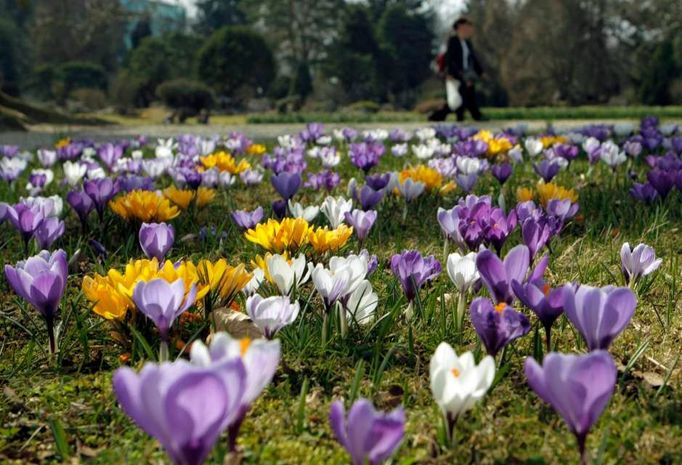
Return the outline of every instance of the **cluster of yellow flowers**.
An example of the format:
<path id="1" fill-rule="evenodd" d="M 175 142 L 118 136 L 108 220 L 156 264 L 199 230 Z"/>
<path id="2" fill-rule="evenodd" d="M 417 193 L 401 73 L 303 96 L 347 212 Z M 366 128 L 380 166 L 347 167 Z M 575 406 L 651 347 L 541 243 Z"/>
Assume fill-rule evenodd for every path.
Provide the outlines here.
<path id="1" fill-rule="evenodd" d="M 443 181 L 443 176 L 437 170 L 425 165 L 421 164 L 416 166 L 403 169 L 398 176 L 400 183 L 404 183 L 407 178 L 411 179 L 416 182 L 421 182 L 425 184 L 427 190 L 431 192 L 440 192 L 441 194 L 445 194 L 455 189 L 456 185 L 451 181 L 444 184 Z"/>
<path id="2" fill-rule="evenodd" d="M 552 199 L 564 200 L 568 199 L 575 203 L 578 199 L 578 195 L 576 191 L 572 189 L 565 188 L 557 184 L 540 181 L 536 187 L 538 199 L 543 206 L 546 206 Z M 517 197 L 517 201 L 522 202 L 530 200 L 535 200 L 535 191 L 531 188 L 522 187 L 517 189 L 516 193 Z"/>
<path id="3" fill-rule="evenodd" d="M 255 143 L 250 145 L 247 149 L 247 154 L 259 156 L 264 154 L 266 151 L 266 146 L 262 144 L 255 144 Z"/>
<path id="4" fill-rule="evenodd" d="M 174 186 L 172 186 L 163 190 L 163 195 L 181 209 L 186 210 L 189 206 L 192 200 L 195 200 L 195 204 L 197 208 L 202 208 L 212 202 L 216 195 L 216 190 L 204 187 L 200 187 L 196 190 L 188 189 L 180 189 Z"/>
<path id="5" fill-rule="evenodd" d="M 482 130 L 472 137 L 474 139 L 486 142 L 488 146 L 487 155 L 492 157 L 509 151 L 513 146 L 511 141 L 506 137 L 502 135 L 495 137 L 491 131 L 486 130 Z"/>
<path id="6" fill-rule="evenodd" d="M 63 138 L 62 138 L 57 141 L 54 146 L 56 149 L 60 149 L 65 147 L 69 145 L 71 143 L 71 139 L 67 137 Z"/>
<path id="7" fill-rule="evenodd" d="M 143 222 L 163 222 L 175 218 L 181 213 L 176 206 L 171 205 L 169 201 L 161 195 L 153 191 L 147 191 L 135 190 L 119 196 L 108 203 L 111 210 L 122 218 L 127 221 L 136 220 Z"/>
<path id="8" fill-rule="evenodd" d="M 569 140 L 564 136 L 554 136 L 546 135 L 548 136 L 544 136 L 539 139 L 542 143 L 544 148 L 548 148 L 554 145 L 566 143 Z"/>
<path id="9" fill-rule="evenodd" d="M 285 251 L 294 252 L 306 245 L 310 244 L 317 254 L 338 250 L 345 245 L 354 229 L 343 224 L 332 230 L 327 227 L 322 228 L 309 225 L 305 219 L 299 218 L 285 218 L 280 221 L 270 219 L 265 223 L 259 223 L 256 227 L 245 232 L 245 238 L 271 252 L 280 253 Z"/>
<path id="10" fill-rule="evenodd" d="M 213 262 L 203 259 L 196 265 L 188 260 L 175 264 L 168 259 L 160 268 L 156 258 L 129 261 L 122 273 L 112 268 L 104 275 L 85 276 L 82 283 L 82 289 L 86 299 L 93 303 L 93 312 L 109 320 L 122 320 L 130 309 L 134 308 L 132 297 L 137 282 L 161 278 L 171 283 L 179 279 L 183 279 L 186 295 L 191 290 L 192 284 L 197 286 L 196 300 L 200 301 L 211 291 L 217 290 L 220 297 L 228 303 L 250 280 L 252 275 L 245 271 L 244 265 L 230 266 L 224 258 Z"/>
<path id="11" fill-rule="evenodd" d="M 205 169 L 210 169 L 215 168 L 222 172 L 226 171 L 232 174 L 238 174 L 252 167 L 248 161 L 244 160 L 237 162 L 233 156 L 226 152 L 220 151 L 207 156 L 202 157 L 200 160 L 201 166 Z"/>

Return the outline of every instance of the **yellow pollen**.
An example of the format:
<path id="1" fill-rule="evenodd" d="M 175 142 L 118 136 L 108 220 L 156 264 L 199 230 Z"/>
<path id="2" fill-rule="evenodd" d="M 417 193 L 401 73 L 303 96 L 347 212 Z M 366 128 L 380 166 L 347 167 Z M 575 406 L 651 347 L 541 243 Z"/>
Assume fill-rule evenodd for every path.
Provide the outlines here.
<path id="1" fill-rule="evenodd" d="M 460 370 L 456 368 L 453 368 L 451 371 L 451 372 L 455 378 L 456 376 L 456 378 L 460 376 Z"/>
<path id="2" fill-rule="evenodd" d="M 251 339 L 247 337 L 240 339 L 240 356 L 244 356 L 248 349 L 251 343 Z"/>
<path id="3" fill-rule="evenodd" d="M 502 302 L 495 305 L 495 311 L 500 313 L 504 311 L 507 306 L 507 304 L 503 302 Z"/>

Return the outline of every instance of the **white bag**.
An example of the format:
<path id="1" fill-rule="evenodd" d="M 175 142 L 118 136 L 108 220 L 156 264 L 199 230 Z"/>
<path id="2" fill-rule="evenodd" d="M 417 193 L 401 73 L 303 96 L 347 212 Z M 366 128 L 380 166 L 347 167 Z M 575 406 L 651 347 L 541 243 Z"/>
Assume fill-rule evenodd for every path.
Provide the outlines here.
<path id="1" fill-rule="evenodd" d="M 460 81 L 455 79 L 448 78 L 445 82 L 446 85 L 447 103 L 450 110 L 455 111 L 462 105 L 462 99 L 461 95 L 459 91 Z"/>

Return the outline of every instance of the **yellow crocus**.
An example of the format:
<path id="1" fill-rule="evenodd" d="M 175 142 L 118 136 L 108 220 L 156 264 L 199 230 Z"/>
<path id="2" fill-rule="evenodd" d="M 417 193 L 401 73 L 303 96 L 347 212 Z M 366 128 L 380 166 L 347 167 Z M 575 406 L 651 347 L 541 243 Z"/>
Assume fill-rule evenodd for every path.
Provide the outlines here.
<path id="1" fill-rule="evenodd" d="M 200 162 L 204 169 L 210 169 L 215 168 L 222 172 L 226 171 L 232 174 L 238 174 L 252 167 L 246 160 L 240 160 L 238 163 L 233 156 L 223 150 L 201 158 Z"/>
<path id="2" fill-rule="evenodd" d="M 271 252 L 275 252 L 280 253 L 286 250 L 294 252 L 304 245 L 308 243 L 308 234 L 311 229 L 310 225 L 302 218 L 285 218 L 280 221 L 270 219 L 265 223 L 258 224 L 255 228 L 247 230 L 244 234 L 246 239 L 258 245 Z"/>
<path id="3" fill-rule="evenodd" d="M 427 190 L 433 192 L 441 189 L 443 182 L 443 176 L 436 170 L 428 166 L 422 164 L 414 167 L 410 167 L 402 170 L 399 174 L 399 178 L 401 185 L 407 179 L 409 178 L 416 182 L 421 182 L 425 184 Z"/>
<path id="4" fill-rule="evenodd" d="M 538 182 L 537 187 L 538 195 L 540 203 L 545 207 L 549 202 L 549 201 L 554 199 L 561 200 L 570 200 L 575 203 L 578 199 L 578 195 L 576 191 L 572 189 L 568 189 L 553 183 Z"/>
<path id="5" fill-rule="evenodd" d="M 210 203 L 214 200 L 216 195 L 216 190 L 204 187 L 199 187 L 196 192 L 195 201 L 197 208 L 201 209 Z"/>
<path id="6" fill-rule="evenodd" d="M 328 251 L 337 251 L 346 244 L 353 231 L 353 228 L 341 223 L 335 230 L 329 230 L 328 227 L 318 228 L 309 232 L 308 240 L 317 254 L 322 254 Z"/>
<path id="7" fill-rule="evenodd" d="M 220 259 L 214 262 L 207 260 L 201 260 L 196 266 L 197 273 L 200 283 L 208 288 L 212 292 L 216 290 L 226 306 L 230 304 L 239 291 L 241 291 L 252 278 L 252 274 L 247 272 L 243 263 L 236 266 L 229 265 L 225 259 Z"/>
<path id="8" fill-rule="evenodd" d="M 186 210 L 196 195 L 196 191 L 188 189 L 186 190 L 180 189 L 174 186 L 171 186 L 163 190 L 163 195 L 181 209 Z"/>
<path id="9" fill-rule="evenodd" d="M 107 278 L 96 274 L 95 277 L 85 276 L 82 283 L 82 287 L 83 293 L 87 300 L 93 303 L 92 311 L 108 320 L 121 320 L 125 318 L 127 311 L 133 307 L 131 299 L 118 291 Z"/>
<path id="10" fill-rule="evenodd" d="M 523 202 L 527 201 L 535 199 L 534 198 L 534 191 L 530 188 L 523 187 L 519 187 L 516 191 L 516 197 L 518 202 Z"/>
<path id="11" fill-rule="evenodd" d="M 155 192 L 135 190 L 122 195 L 110 201 L 109 206 L 111 210 L 126 221 L 135 220 L 143 222 L 160 222 L 169 220 L 178 216 L 180 212 L 177 207 L 171 205 L 168 200 Z"/>
<path id="12" fill-rule="evenodd" d="M 251 144 L 247 149 L 247 153 L 250 155 L 254 155 L 258 156 L 262 155 L 266 152 L 266 148 L 265 145 L 261 144 Z"/>

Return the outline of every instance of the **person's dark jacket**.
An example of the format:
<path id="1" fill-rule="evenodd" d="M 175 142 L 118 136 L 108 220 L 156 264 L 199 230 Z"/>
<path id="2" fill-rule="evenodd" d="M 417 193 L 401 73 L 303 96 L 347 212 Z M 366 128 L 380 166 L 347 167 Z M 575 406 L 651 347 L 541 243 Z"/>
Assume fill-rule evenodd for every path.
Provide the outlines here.
<path id="1" fill-rule="evenodd" d="M 454 35 L 448 41 L 445 59 L 447 74 L 461 81 L 464 81 L 463 68 L 463 49 L 458 36 Z M 468 46 L 473 70 L 479 76 L 483 75 L 483 71 L 472 44 L 468 39 L 466 42 Z"/>

